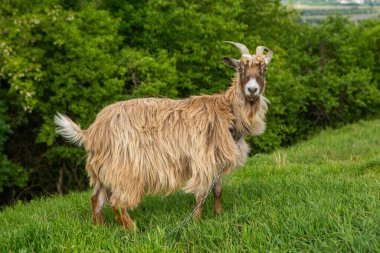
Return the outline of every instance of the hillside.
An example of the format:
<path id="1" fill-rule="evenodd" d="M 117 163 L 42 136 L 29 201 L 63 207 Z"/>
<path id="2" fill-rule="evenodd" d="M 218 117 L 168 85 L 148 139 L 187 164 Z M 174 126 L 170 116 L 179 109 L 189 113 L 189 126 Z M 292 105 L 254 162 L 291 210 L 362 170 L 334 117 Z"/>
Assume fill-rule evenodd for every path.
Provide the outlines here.
<path id="1" fill-rule="evenodd" d="M 224 179 L 223 213 L 216 218 L 212 211 L 212 198 L 207 198 L 203 221 L 193 221 L 175 235 L 164 239 L 165 234 L 169 232 L 187 216 L 194 204 L 193 196 L 178 193 L 165 197 L 149 197 L 130 215 L 137 221 L 138 229 L 133 232 L 124 231 L 114 220 L 110 207 L 105 208 L 106 226 L 91 226 L 90 192 L 72 193 L 66 196 L 53 196 L 3 210 L 0 214 L 0 252 L 125 252 L 199 251 L 294 252 L 380 252 L 380 119 L 368 122 L 361 122 L 335 130 L 326 130 L 309 140 L 287 149 L 279 150 L 269 155 L 258 155 L 250 158 L 245 167 Z"/>

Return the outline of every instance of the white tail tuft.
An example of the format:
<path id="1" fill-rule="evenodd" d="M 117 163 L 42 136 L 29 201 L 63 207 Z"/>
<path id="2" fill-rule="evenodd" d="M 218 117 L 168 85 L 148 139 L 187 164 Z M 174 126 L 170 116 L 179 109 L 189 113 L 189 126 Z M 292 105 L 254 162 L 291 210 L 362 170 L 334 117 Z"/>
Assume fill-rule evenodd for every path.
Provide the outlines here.
<path id="1" fill-rule="evenodd" d="M 82 146 L 84 141 L 84 136 L 82 131 L 79 125 L 75 124 L 71 119 L 64 115 L 60 113 L 57 113 L 54 117 L 54 121 L 57 126 L 56 131 L 59 134 L 69 141 L 79 146 Z"/>

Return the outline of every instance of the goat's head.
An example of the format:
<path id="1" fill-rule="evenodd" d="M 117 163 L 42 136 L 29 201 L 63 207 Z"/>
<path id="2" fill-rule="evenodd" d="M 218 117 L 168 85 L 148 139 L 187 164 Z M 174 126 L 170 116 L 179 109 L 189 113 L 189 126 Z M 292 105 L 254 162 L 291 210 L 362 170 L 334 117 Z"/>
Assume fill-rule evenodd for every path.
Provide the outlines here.
<path id="1" fill-rule="evenodd" d="M 245 45 L 238 43 L 227 41 L 225 43 L 231 44 L 238 48 L 242 55 L 241 59 L 239 60 L 227 57 L 224 57 L 224 63 L 228 66 L 232 67 L 236 69 L 238 73 L 238 84 L 242 92 L 247 100 L 251 102 L 255 101 L 259 98 L 260 94 L 264 92 L 265 88 L 265 74 L 267 66 L 271 59 L 274 52 L 263 46 L 258 46 L 256 49 L 256 54 L 252 55 L 250 54 L 248 49 Z M 264 51 L 268 51 L 265 56 Z"/>

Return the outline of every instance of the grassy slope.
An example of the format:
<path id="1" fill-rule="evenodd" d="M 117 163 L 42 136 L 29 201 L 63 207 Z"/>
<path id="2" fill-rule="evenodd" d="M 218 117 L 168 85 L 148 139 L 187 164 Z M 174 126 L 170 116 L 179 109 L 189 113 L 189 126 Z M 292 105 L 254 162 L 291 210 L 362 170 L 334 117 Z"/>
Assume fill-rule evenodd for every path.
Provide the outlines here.
<path id="1" fill-rule="evenodd" d="M 105 208 L 107 225 L 103 227 L 90 225 L 91 213 L 89 199 L 90 193 L 73 193 L 63 197 L 55 197 L 33 201 L 27 204 L 9 208 L 0 213 L 0 252 L 19 251 L 87 252 L 92 251 L 147 251 L 152 252 L 171 251 L 234 251 L 261 252 L 268 251 L 293 252 L 297 251 L 330 252 L 380 252 L 380 121 L 362 122 L 339 129 L 326 131 L 307 142 L 267 155 L 256 156 L 250 159 L 245 167 L 224 179 L 223 214 L 215 218 L 212 212 L 212 198 L 207 199 L 203 221 L 191 221 L 189 225 L 174 236 L 164 239 L 165 234 L 178 224 L 191 211 L 194 201 L 192 196 L 179 193 L 166 197 L 149 197 L 130 215 L 137 220 L 138 230 L 133 232 L 124 231 L 113 219 L 112 213 L 109 207 Z"/>

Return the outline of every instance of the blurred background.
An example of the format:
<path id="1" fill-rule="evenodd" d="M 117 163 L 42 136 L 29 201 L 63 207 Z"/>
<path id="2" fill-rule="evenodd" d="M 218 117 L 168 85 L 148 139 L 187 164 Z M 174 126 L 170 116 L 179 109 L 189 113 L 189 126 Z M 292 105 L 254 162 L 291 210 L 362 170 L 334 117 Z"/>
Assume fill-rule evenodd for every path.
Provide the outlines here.
<path id="1" fill-rule="evenodd" d="M 339 14 L 348 17 L 352 21 L 357 22 L 361 20 L 364 20 L 373 18 L 377 18 L 380 10 L 380 0 L 293 0 L 295 1 L 288 0 L 284 0 L 283 3 L 287 4 L 288 7 L 296 9 L 300 12 L 302 20 L 309 24 L 317 24 L 324 20 L 331 15 L 335 15 Z"/>
<path id="2" fill-rule="evenodd" d="M 116 101 L 148 96 L 178 98 L 199 94 L 209 94 L 226 90 L 235 72 L 222 64 L 222 56 L 240 58 L 237 49 L 222 43 L 226 40 L 240 42 L 248 46 L 253 52 L 257 45 L 263 45 L 274 51 L 274 56 L 268 68 L 266 95 L 271 102 L 267 117 L 268 127 L 264 135 L 248 139 L 252 148 L 252 154 L 272 151 L 279 147 L 291 145 L 309 137 L 326 127 L 336 127 L 359 120 L 380 117 L 380 24 L 379 15 L 380 1 L 353 0 L 327 1 L 230 0 L 196 1 L 158 0 L 0 0 L 0 205 L 6 205 L 44 195 L 88 189 L 88 179 L 84 168 L 85 154 L 83 150 L 67 143 L 56 135 L 53 117 L 56 111 L 66 113 L 85 130 L 104 106 Z"/>

